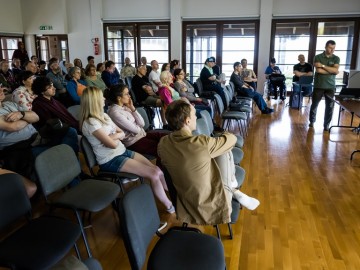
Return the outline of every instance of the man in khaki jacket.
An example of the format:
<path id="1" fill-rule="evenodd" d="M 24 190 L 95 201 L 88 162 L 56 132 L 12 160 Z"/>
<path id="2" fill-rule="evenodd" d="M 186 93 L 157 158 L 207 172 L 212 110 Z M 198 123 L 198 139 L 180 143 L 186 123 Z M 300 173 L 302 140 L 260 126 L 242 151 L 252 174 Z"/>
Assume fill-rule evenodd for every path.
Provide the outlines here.
<path id="1" fill-rule="evenodd" d="M 232 192 L 231 188 L 224 186 L 222 180 L 219 168 L 214 158 L 224 154 L 232 149 L 236 142 L 236 137 L 232 134 L 225 132 L 221 136 L 214 138 L 204 135 L 193 136 L 192 131 L 196 129 L 196 112 L 193 106 L 182 100 L 171 102 L 166 111 L 166 116 L 169 126 L 175 131 L 169 135 L 162 138 L 158 146 L 158 152 L 163 164 L 170 174 L 177 193 L 177 207 L 176 211 L 179 219 L 183 222 L 201 225 L 212 225 L 230 222 Z M 241 193 L 247 202 L 251 202 L 249 208 L 255 209 L 258 205 L 258 201 L 251 198 Z"/>

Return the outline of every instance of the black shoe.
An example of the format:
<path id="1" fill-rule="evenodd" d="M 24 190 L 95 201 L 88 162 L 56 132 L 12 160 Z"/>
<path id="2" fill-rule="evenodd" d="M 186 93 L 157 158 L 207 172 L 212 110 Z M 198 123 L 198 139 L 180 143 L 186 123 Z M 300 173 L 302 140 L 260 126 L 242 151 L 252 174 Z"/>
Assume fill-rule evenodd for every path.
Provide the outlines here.
<path id="1" fill-rule="evenodd" d="M 329 127 L 324 127 L 324 132 L 329 132 Z"/>
<path id="2" fill-rule="evenodd" d="M 214 125 L 214 131 L 220 132 L 224 132 L 224 129 L 219 126 L 215 124 Z"/>
<path id="3" fill-rule="evenodd" d="M 283 102 L 286 98 L 287 97 L 280 97 L 280 98 Z"/>
<path id="4" fill-rule="evenodd" d="M 275 111 L 271 108 L 264 108 L 266 109 L 262 110 L 262 114 L 270 114 L 274 112 Z"/>
<path id="5" fill-rule="evenodd" d="M 276 96 L 271 99 L 277 100 L 279 98 Z"/>
<path id="6" fill-rule="evenodd" d="M 309 127 L 313 128 L 314 126 L 314 122 L 310 122 L 309 125 Z"/>

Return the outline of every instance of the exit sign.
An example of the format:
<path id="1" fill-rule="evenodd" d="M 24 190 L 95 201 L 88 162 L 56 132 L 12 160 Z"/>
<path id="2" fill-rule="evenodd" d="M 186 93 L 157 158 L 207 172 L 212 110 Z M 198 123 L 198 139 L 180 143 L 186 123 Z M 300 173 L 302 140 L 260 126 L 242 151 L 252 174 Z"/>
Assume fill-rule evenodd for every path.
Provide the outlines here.
<path id="1" fill-rule="evenodd" d="M 39 30 L 53 30 L 53 26 L 49 25 L 43 25 L 39 27 Z"/>

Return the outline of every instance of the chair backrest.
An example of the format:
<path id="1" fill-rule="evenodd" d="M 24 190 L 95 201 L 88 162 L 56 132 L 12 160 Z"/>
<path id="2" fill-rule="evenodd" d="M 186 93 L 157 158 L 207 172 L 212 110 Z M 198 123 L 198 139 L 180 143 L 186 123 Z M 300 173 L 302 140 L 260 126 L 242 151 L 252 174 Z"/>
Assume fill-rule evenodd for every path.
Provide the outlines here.
<path id="1" fill-rule="evenodd" d="M 199 134 L 210 136 L 211 134 L 211 133 L 207 125 L 206 120 L 202 118 L 198 118 L 196 121 L 196 126 L 197 124 L 196 128 L 197 134 L 201 135 Z"/>
<path id="2" fill-rule="evenodd" d="M 135 93 L 132 89 L 133 88 L 129 88 L 129 92 L 135 106 L 139 106 L 138 101 L 137 103 L 137 99 Z"/>
<path id="3" fill-rule="evenodd" d="M 98 165 L 97 164 L 97 162 L 95 154 L 90 143 L 86 137 L 84 136 L 83 135 L 80 141 L 80 144 L 82 152 L 84 155 L 86 163 L 93 177 L 95 174 L 93 170 L 94 166 Z"/>
<path id="4" fill-rule="evenodd" d="M 23 183 L 22 178 L 19 174 L 10 173 L 0 175 L 0 229 L 5 227 L 14 221 L 21 217 L 25 215 L 30 214 L 31 209 L 31 205 L 29 200 Z"/>
<path id="5" fill-rule="evenodd" d="M 67 108 L 67 109 L 70 114 L 77 120 L 79 120 L 80 116 L 80 105 L 74 105 Z"/>
<path id="6" fill-rule="evenodd" d="M 210 132 L 210 134 L 212 134 L 214 130 L 214 127 L 213 122 L 211 116 L 209 112 L 205 110 L 201 110 L 200 113 L 201 116 L 205 121 Z"/>
<path id="7" fill-rule="evenodd" d="M 232 89 L 233 93 L 235 90 L 235 86 L 233 82 L 231 81 L 230 80 L 229 85 Z"/>
<path id="8" fill-rule="evenodd" d="M 221 116 L 224 110 L 224 105 L 222 100 L 220 96 L 221 95 L 215 94 L 214 96 L 217 106 L 220 117 Z"/>
<path id="9" fill-rule="evenodd" d="M 146 254 L 148 246 L 158 228 L 160 221 L 153 193 L 149 185 L 145 184 L 143 185 L 139 185 L 127 192 L 121 200 L 119 206 L 119 211 L 122 234 L 129 259 L 131 265 L 131 269 L 136 270 L 141 270 L 146 259 Z"/>
<path id="10" fill-rule="evenodd" d="M 224 91 L 226 101 L 227 105 L 228 107 L 230 103 L 230 102 L 232 98 L 231 99 L 231 95 L 228 89 L 225 87 L 223 91 Z"/>
<path id="11" fill-rule="evenodd" d="M 144 125 L 143 129 L 144 127 L 144 130 L 148 130 L 148 129 L 150 125 L 149 119 L 147 114 L 144 108 L 145 107 L 137 107 L 136 109 L 139 114 L 141 115 L 144 120 L 145 125 Z"/>
<path id="12" fill-rule="evenodd" d="M 230 86 L 230 84 L 228 86 L 227 84 L 225 88 L 230 94 L 231 99 L 234 95 L 234 92 L 233 87 Z"/>
<path id="13" fill-rule="evenodd" d="M 200 78 L 198 78 L 195 83 L 197 87 L 198 91 L 198 95 L 199 93 L 200 97 L 203 92 L 204 92 L 202 83 Z"/>
<path id="14" fill-rule="evenodd" d="M 43 152 L 36 158 L 35 163 L 35 167 L 42 190 L 45 196 L 47 196 L 52 193 L 65 187 L 74 179 L 79 176 L 81 170 L 79 162 L 74 152 L 70 146 L 63 144 L 61 144 L 50 148 Z"/>

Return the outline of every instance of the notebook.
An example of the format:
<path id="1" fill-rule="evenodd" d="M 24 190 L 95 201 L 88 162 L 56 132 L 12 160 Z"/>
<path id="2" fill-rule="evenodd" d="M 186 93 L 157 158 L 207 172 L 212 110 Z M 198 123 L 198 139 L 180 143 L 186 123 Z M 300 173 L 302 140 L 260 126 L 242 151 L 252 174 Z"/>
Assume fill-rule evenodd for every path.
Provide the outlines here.
<path id="1" fill-rule="evenodd" d="M 300 76 L 299 79 L 300 80 L 295 83 L 302 85 L 305 84 L 312 84 L 313 80 L 313 76 Z"/>

